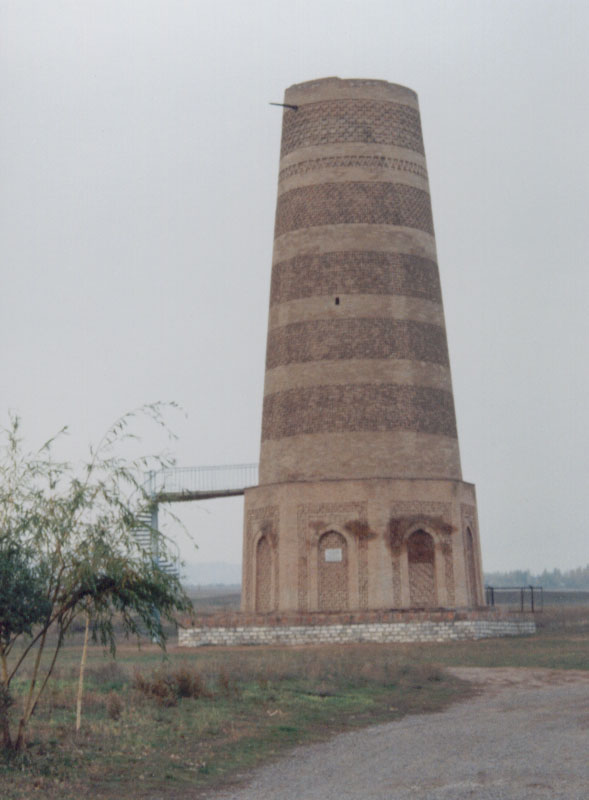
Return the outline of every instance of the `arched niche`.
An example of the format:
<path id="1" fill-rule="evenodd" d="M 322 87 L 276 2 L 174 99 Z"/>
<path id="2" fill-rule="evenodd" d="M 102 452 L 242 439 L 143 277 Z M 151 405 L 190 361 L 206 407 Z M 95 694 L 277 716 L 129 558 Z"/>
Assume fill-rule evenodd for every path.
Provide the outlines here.
<path id="1" fill-rule="evenodd" d="M 320 611 L 342 611 L 349 608 L 348 546 L 345 537 L 335 530 L 330 530 L 320 536 L 318 543 L 317 555 L 318 559 L 318 606 Z"/>
<path id="2" fill-rule="evenodd" d="M 406 540 L 409 578 L 409 585 L 410 605 L 415 608 L 434 607 L 438 605 L 437 599 L 435 569 L 435 545 L 433 537 L 423 529 L 418 529 L 411 533 Z"/>

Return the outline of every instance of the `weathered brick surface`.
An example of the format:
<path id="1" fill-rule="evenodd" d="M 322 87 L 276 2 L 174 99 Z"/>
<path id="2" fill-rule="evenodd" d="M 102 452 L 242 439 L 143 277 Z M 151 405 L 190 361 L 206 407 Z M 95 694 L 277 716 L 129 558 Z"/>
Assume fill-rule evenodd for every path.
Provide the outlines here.
<path id="1" fill-rule="evenodd" d="M 465 547 L 466 574 L 469 593 L 471 597 L 475 598 L 478 594 L 477 589 L 477 575 L 473 537 L 471 530 L 468 527 L 464 533 Z"/>
<path id="2" fill-rule="evenodd" d="M 294 176 L 304 175 L 317 170 L 326 169 L 358 167 L 371 170 L 393 170 L 401 172 L 409 172 L 427 180 L 427 170 L 421 165 L 409 160 L 380 155 L 361 155 L 329 156 L 304 160 L 284 168 L 279 172 L 279 180 L 283 181 Z"/>
<path id="3" fill-rule="evenodd" d="M 375 143 L 401 146 L 423 154 L 424 150 L 419 114 L 417 110 L 406 105 L 398 103 L 380 102 L 372 100 L 326 100 L 299 107 L 295 113 L 285 113 L 283 118 L 281 158 L 293 150 L 314 145 L 350 142 Z"/>
<path id="4" fill-rule="evenodd" d="M 437 264 L 432 260 L 409 254 L 389 252 L 350 251 L 340 253 L 306 254 L 275 264 L 272 271 L 270 306 L 291 300 L 315 296 L 348 294 L 393 295 L 421 298 L 441 304 L 441 294 Z"/>
<path id="5" fill-rule="evenodd" d="M 266 369 L 285 365 L 312 361 L 348 359 L 374 359 L 395 358 L 432 363 L 447 366 L 449 361 L 445 329 L 440 326 L 422 322 L 385 318 L 348 318 L 313 320 L 286 325 L 270 330 L 268 334 Z"/>
<path id="6" fill-rule="evenodd" d="M 340 610 L 349 608 L 348 567 L 348 556 L 346 540 L 342 535 L 334 531 L 329 531 L 320 538 L 317 553 L 318 558 L 319 604 L 319 610 L 324 611 Z M 327 562 L 325 551 L 329 549 L 340 549 L 342 557 L 340 562 Z"/>
<path id="7" fill-rule="evenodd" d="M 358 384 L 354 385 L 319 386 L 285 391 L 264 397 L 262 441 L 303 434 L 324 433 L 338 433 L 356 431 L 377 431 L 406 430 L 453 437 L 457 436 L 452 393 L 427 387 L 380 384 Z"/>
<path id="8" fill-rule="evenodd" d="M 327 480 L 374 479 L 384 476 L 393 476 L 397 478 L 410 478 L 416 474 L 424 478 L 433 479 L 445 478 L 461 480 L 461 470 L 457 438 L 398 429 L 389 431 L 350 431 L 339 433 L 317 433 L 262 441 L 261 454 L 260 484 Z M 329 486 L 330 496 L 333 487 Z M 428 499 L 426 493 L 422 499 Z"/>
<path id="9" fill-rule="evenodd" d="M 238 611 L 218 611 L 198 617 L 198 627 L 243 628 L 260 627 L 303 626 L 307 627 L 326 626 L 346 626 L 360 624 L 401 623 L 405 625 L 417 623 L 464 622 L 504 622 L 508 621 L 527 622 L 534 620 L 534 615 L 511 612 L 500 608 L 484 607 L 475 608 L 469 607 L 453 608 L 441 607 L 429 609 L 398 609 L 382 608 L 367 610 L 354 609 L 345 611 L 278 611 L 266 614 Z M 182 628 L 189 627 L 194 620 L 192 616 L 181 620 Z"/>
<path id="10" fill-rule="evenodd" d="M 475 606 L 483 602 L 479 536 L 473 487 L 462 482 L 453 399 L 429 191 L 417 99 L 413 91 L 380 81 L 327 79 L 297 85 L 287 90 L 283 115 L 282 153 L 276 215 L 260 465 L 260 485 L 246 491 L 243 610 L 272 607 L 281 611 L 308 610 Z M 431 618 L 412 634 L 410 628 L 364 631 L 364 619 L 341 636 L 331 628 L 320 635 L 338 642 L 350 637 L 436 637 Z M 342 562 L 325 562 L 325 542 L 341 542 Z M 420 531 L 432 545 L 423 559 L 410 536 Z M 268 535 L 270 557 L 258 542 Z M 462 625 L 466 621 L 445 619 L 439 624 Z M 488 622 L 472 621 L 479 634 Z M 292 629 L 294 623 L 284 618 L 280 624 Z"/>
<path id="11" fill-rule="evenodd" d="M 297 188 L 280 195 L 277 204 L 275 230 L 276 237 L 297 229 L 336 224 L 383 224 L 413 228 L 433 234 L 433 223 L 430 198 L 428 193 L 412 186 L 385 182 L 339 182 L 335 183 L 324 183 Z"/>
<path id="12" fill-rule="evenodd" d="M 369 384 L 383 383 L 405 385 L 426 386 L 452 392 L 451 377 L 448 367 L 428 363 L 394 359 L 354 360 L 354 372 L 355 382 Z M 270 370 L 266 374 L 264 391 L 267 395 L 286 390 L 318 385 L 347 385 L 350 381 L 350 362 L 341 360 L 329 361 L 307 362 L 303 364 L 291 365 Z"/>
<path id="13" fill-rule="evenodd" d="M 418 530 L 410 536 L 407 542 L 409 577 L 409 589 L 411 605 L 415 607 L 435 607 L 438 603 L 435 582 L 434 559 L 434 544 L 431 536 L 424 531 Z"/>
<path id="14" fill-rule="evenodd" d="M 268 612 L 273 610 L 272 597 L 272 558 L 271 547 L 267 537 L 263 535 L 258 542 L 256 549 L 256 610 L 259 612 Z"/>
<path id="15" fill-rule="evenodd" d="M 484 594 L 482 582 L 483 571 L 478 530 L 478 523 L 476 506 L 464 502 L 461 506 L 461 523 L 465 564 L 465 577 L 467 585 L 468 595 L 473 603 Z"/>
<path id="16" fill-rule="evenodd" d="M 257 509 L 281 508 L 280 523 L 274 546 L 280 565 L 280 598 L 274 607 L 281 610 L 320 611 L 320 596 L 323 536 L 334 531 L 345 540 L 343 560 L 347 565 L 348 607 L 354 615 L 361 608 L 374 609 L 480 605 L 484 603 L 483 594 L 473 598 L 468 586 L 462 541 L 461 505 L 472 505 L 474 498 L 473 486 L 457 481 L 375 479 L 377 480 L 294 482 L 262 486 L 246 490 L 245 502 L 247 519 L 251 519 Z M 423 570 L 423 563 L 428 574 L 427 581 L 436 588 L 434 596 L 422 587 L 416 594 L 412 585 L 413 569 Z M 249 602 L 249 587 L 243 584 L 244 610 L 254 610 L 253 601 Z M 424 531 L 427 547 L 420 547 L 419 537 L 413 534 Z"/>
<path id="17" fill-rule="evenodd" d="M 394 102 L 404 104 L 418 110 L 417 94 L 407 87 L 381 80 L 363 78 L 341 79 L 337 77 L 329 77 L 308 81 L 290 86 L 285 93 L 285 102 L 294 105 L 317 103 L 336 99 L 343 100 L 375 100 L 381 102 Z"/>

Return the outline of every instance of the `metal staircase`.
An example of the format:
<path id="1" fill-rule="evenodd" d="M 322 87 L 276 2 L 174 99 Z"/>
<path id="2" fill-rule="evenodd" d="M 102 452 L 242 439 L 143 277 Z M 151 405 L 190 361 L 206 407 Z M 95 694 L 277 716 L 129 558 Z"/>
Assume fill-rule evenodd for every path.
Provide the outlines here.
<path id="1" fill-rule="evenodd" d="M 171 545 L 176 551 L 175 557 L 170 560 L 162 559 L 160 552 L 160 548 L 161 534 L 158 528 L 158 510 L 157 503 L 155 503 L 152 512 L 147 511 L 142 513 L 137 516 L 137 526 L 133 532 L 135 540 L 143 552 L 157 564 L 160 569 L 167 574 L 179 577 L 179 564 L 180 556 L 178 547 L 170 540 L 166 540 L 166 548 L 169 549 Z"/>
<path id="2" fill-rule="evenodd" d="M 158 509 L 160 503 L 182 502 L 243 495 L 246 487 L 258 484 L 258 464 L 249 464 L 178 468 L 168 468 L 147 472 L 144 486 L 152 502 L 152 509 L 137 516 L 138 524 L 133 533 L 137 543 L 147 556 L 155 561 L 162 570 L 177 577 L 179 576 L 179 550 L 175 543 L 166 538 L 166 549 L 173 547 L 177 552 L 173 560 L 165 560 L 160 555 L 160 543 L 162 539 L 158 524 Z"/>

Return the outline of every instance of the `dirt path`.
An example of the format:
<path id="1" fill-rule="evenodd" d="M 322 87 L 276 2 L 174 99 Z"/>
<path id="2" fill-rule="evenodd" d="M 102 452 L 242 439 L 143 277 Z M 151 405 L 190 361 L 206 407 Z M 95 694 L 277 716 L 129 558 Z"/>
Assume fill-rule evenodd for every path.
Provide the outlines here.
<path id="1" fill-rule="evenodd" d="M 476 697 L 455 705 L 442 713 L 421 715 L 339 736 L 326 743 L 298 748 L 287 757 L 253 773 L 246 787 L 210 794 L 211 800 L 443 800 L 529 800 L 586 800 L 589 796 L 589 672 L 501 668 L 462 668 L 451 670 L 458 676 L 481 685 L 481 692 Z"/>

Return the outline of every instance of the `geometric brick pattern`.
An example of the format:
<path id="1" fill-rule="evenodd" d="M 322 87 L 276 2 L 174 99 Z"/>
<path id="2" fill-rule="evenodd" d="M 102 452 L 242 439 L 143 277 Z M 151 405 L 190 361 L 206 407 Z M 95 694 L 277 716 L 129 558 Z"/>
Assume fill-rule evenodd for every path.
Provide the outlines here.
<path id="1" fill-rule="evenodd" d="M 370 170 L 392 170 L 409 172 L 427 180 L 427 172 L 424 167 L 410 160 L 388 157 L 381 155 L 370 155 L 350 156 L 346 155 L 316 158 L 302 161 L 284 168 L 279 172 L 279 182 L 294 176 L 306 174 L 315 170 L 346 167 L 358 167 Z"/>
<path id="2" fill-rule="evenodd" d="M 428 525 L 432 526 L 443 539 L 442 546 L 444 561 L 444 570 L 448 605 L 452 606 L 455 601 L 454 572 L 453 567 L 452 541 L 447 529 L 439 525 L 440 520 L 449 520 L 451 515 L 451 504 L 433 501 L 396 501 L 390 505 L 391 521 L 395 520 L 395 527 L 398 527 L 399 520 L 407 520 L 412 521 L 420 518 Z M 402 539 L 397 535 L 391 538 L 393 577 L 393 593 L 394 603 L 397 607 L 401 603 L 400 588 L 401 578 L 400 559 Z"/>
<path id="3" fill-rule="evenodd" d="M 369 605 L 369 584 L 368 561 L 368 540 L 364 537 L 360 537 L 358 543 L 358 577 L 359 609 L 367 609 Z"/>
<path id="4" fill-rule="evenodd" d="M 453 557 L 452 537 L 448 537 L 446 541 L 443 542 L 442 549 L 444 560 L 444 573 L 447 596 L 447 605 L 451 607 L 455 605 L 455 583 Z"/>
<path id="5" fill-rule="evenodd" d="M 457 438 L 453 398 L 450 392 L 428 387 L 390 384 L 356 384 L 352 385 L 324 385 L 287 390 L 264 397 L 262 441 L 304 434 L 339 433 L 358 431 L 382 432 L 400 430 L 439 435 Z"/>
<path id="6" fill-rule="evenodd" d="M 340 611 L 349 608 L 348 564 L 347 542 L 343 536 L 335 531 L 329 531 L 321 536 L 317 550 L 318 562 L 318 606 L 321 611 Z M 340 550 L 341 561 L 326 561 L 326 549 Z"/>
<path id="7" fill-rule="evenodd" d="M 441 304 L 441 292 L 437 264 L 433 260 L 414 255 L 391 252 L 365 251 L 346 251 L 302 255 L 274 264 L 272 275 L 270 305 L 306 297 L 345 294 L 361 294 L 394 295 L 420 298 Z"/>
<path id="8" fill-rule="evenodd" d="M 390 384 L 359 384 L 355 385 L 327 385 L 288 390 L 264 397 L 264 418 L 262 436 L 263 441 L 304 434 L 341 433 L 358 431 L 379 432 L 399 430 L 446 436 L 453 438 L 457 436 L 452 394 L 436 388 Z"/>
<path id="9" fill-rule="evenodd" d="M 431 206 L 417 98 L 411 90 L 381 82 L 331 78 L 292 86 L 285 95 L 271 288 L 259 486 L 246 490 L 246 523 L 244 581 L 244 608 L 332 615 L 388 608 L 462 606 L 481 592 L 481 569 L 473 487 L 462 482 Z M 247 508 L 262 507 L 264 517 L 251 522 Z"/>
<path id="10" fill-rule="evenodd" d="M 297 507 L 298 565 L 298 608 L 305 611 L 309 606 L 309 598 L 308 594 L 309 584 L 309 559 L 315 556 L 318 546 L 317 535 L 328 526 L 335 526 L 343 530 L 351 522 L 365 523 L 367 511 L 366 503 L 361 502 L 302 504 Z M 360 558 L 358 565 L 359 573 L 358 578 L 360 587 L 367 581 L 366 571 L 367 567 L 365 558 Z"/>
<path id="11" fill-rule="evenodd" d="M 413 608 L 425 608 L 437 606 L 435 587 L 434 563 L 414 563 L 409 561 L 409 577 L 410 603 Z"/>
<path id="12" fill-rule="evenodd" d="M 390 513 L 392 518 L 403 517 L 426 516 L 430 517 L 447 518 L 451 515 L 451 505 L 447 503 L 434 501 L 396 501 L 390 504 Z"/>
<path id="13" fill-rule="evenodd" d="M 299 107 L 296 112 L 285 112 L 283 116 L 282 131 L 281 158 L 295 149 L 314 145 L 343 143 L 347 142 L 384 144 L 404 147 L 423 154 L 424 152 L 419 113 L 416 109 L 401 103 L 354 99 L 339 100 L 335 99 L 312 103 Z"/>
<path id="14" fill-rule="evenodd" d="M 409 537 L 407 544 L 409 571 L 409 579 L 410 599 L 412 607 L 432 607 L 437 606 L 435 586 L 435 562 L 434 545 L 432 537 L 424 531 L 418 530 Z"/>
<path id="15" fill-rule="evenodd" d="M 409 563 L 434 563 L 434 543 L 432 538 L 429 534 L 422 530 L 418 530 L 411 534 L 407 542 L 408 554 Z"/>
<path id="16" fill-rule="evenodd" d="M 324 183 L 297 188 L 280 195 L 277 202 L 275 232 L 276 237 L 294 230 L 325 225 L 348 224 L 375 224 L 410 227 L 433 234 L 433 223 L 430 196 L 426 191 L 408 185 L 385 182 L 344 182 L 340 183 Z"/>
<path id="17" fill-rule="evenodd" d="M 320 319 L 294 323 L 269 330 L 267 346 L 266 369 L 293 364 L 320 361 L 359 359 L 404 359 L 448 366 L 449 361 L 445 328 L 429 323 L 387 317 L 377 318 L 348 317 L 337 319 Z"/>

